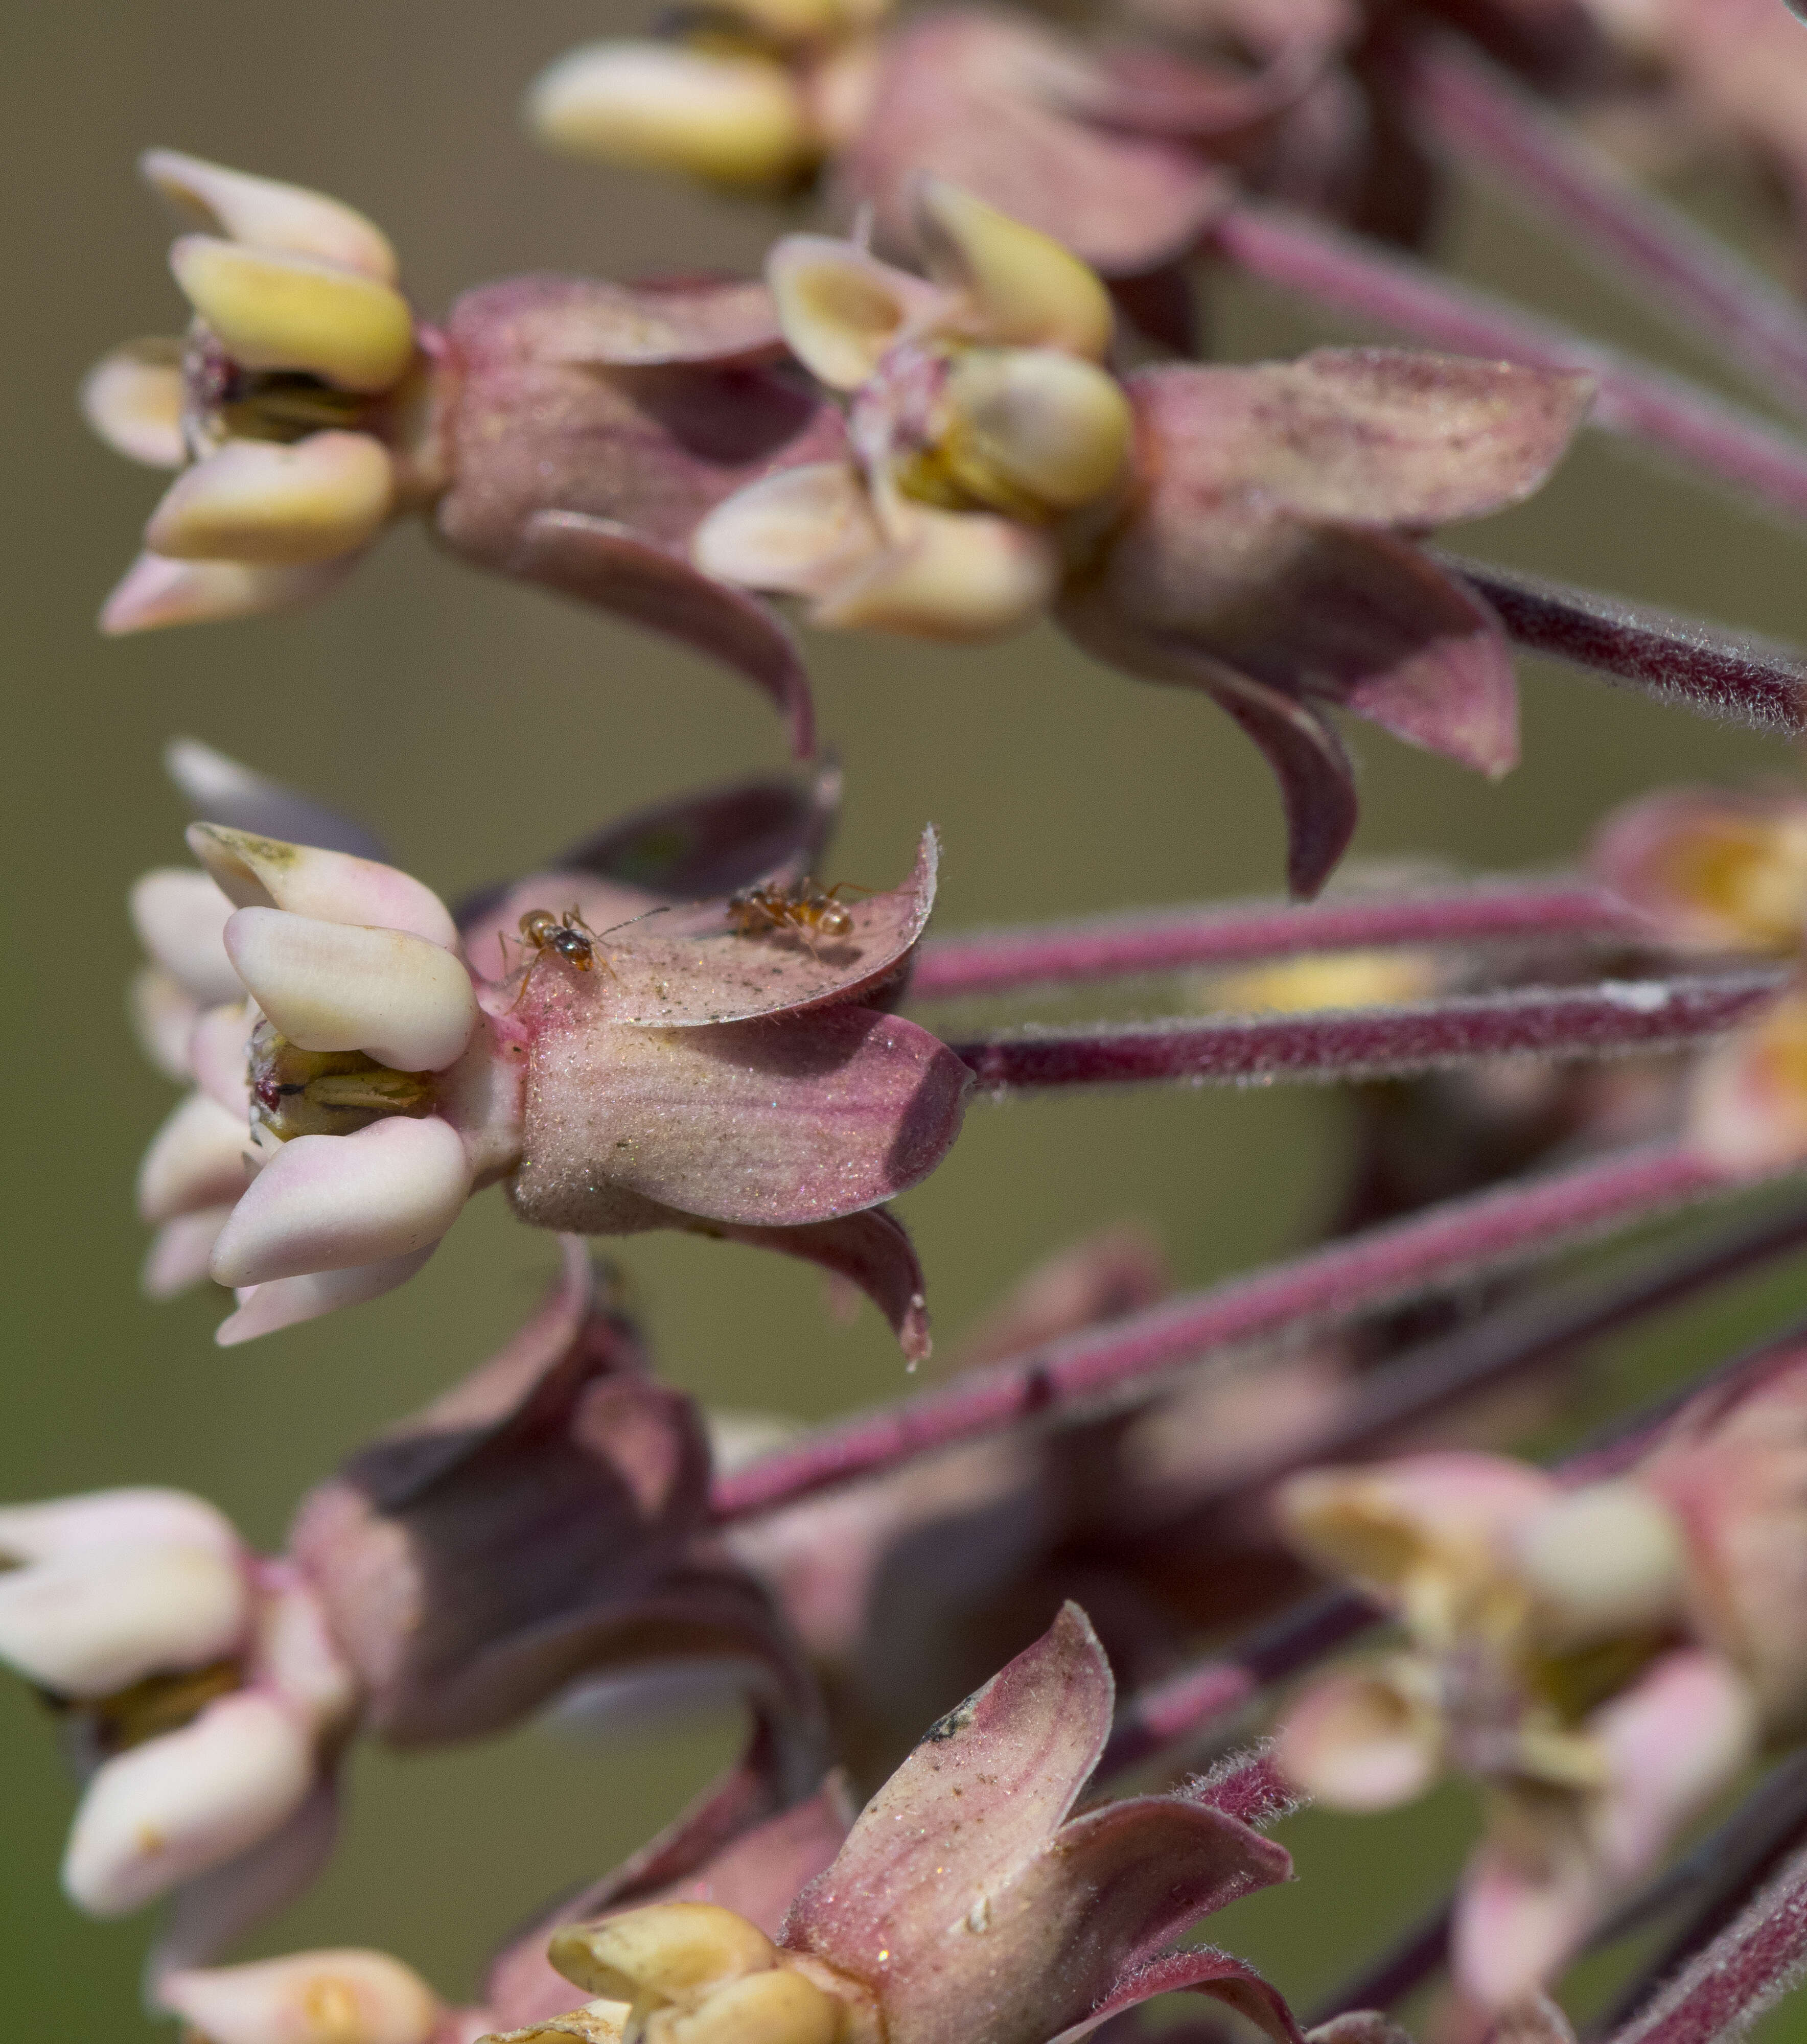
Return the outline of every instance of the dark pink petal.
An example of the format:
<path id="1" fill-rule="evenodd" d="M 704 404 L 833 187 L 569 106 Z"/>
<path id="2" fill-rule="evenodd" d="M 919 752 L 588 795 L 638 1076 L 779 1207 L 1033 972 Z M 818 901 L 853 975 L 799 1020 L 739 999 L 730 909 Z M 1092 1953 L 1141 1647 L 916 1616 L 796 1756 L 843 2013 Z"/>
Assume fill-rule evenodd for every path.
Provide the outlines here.
<path id="1" fill-rule="evenodd" d="M 1374 348 L 1320 350 L 1295 361 L 1240 367 L 1163 366 L 1140 371 L 1129 382 L 1144 431 L 1157 448 L 1163 487 L 1205 499 L 1236 501 L 1317 524 L 1424 528 L 1486 515 L 1528 497 L 1547 477 L 1582 422 L 1593 396 L 1590 378 L 1550 370 L 1409 350 Z"/>
<path id="2" fill-rule="evenodd" d="M 775 1228 L 726 1224 L 691 1224 L 692 1230 L 748 1246 L 766 1248 L 811 1262 L 857 1288 L 878 1308 L 896 1335 L 903 1355 L 913 1364 L 927 1358 L 933 1349 L 925 1301 L 925 1279 L 912 1242 L 902 1222 L 885 1208 L 875 1207 L 838 1218 L 811 1224 Z"/>
<path id="3" fill-rule="evenodd" d="M 702 575 L 682 554 L 609 521 L 573 511 L 551 510 L 536 513 L 529 521 L 510 561 L 510 572 L 608 610 L 648 629 L 666 635 L 737 670 L 763 691 L 786 717 L 794 754 L 806 758 L 814 748 L 813 710 L 805 669 L 794 637 L 782 620 L 759 597 Z"/>
<path id="4" fill-rule="evenodd" d="M 932 1944 L 963 1923 L 983 1897 L 998 1893 L 1047 1846 L 1095 1765 L 1109 1729 L 1114 1686 L 1102 1649 L 1084 1613 L 1069 1603 L 1049 1631 L 960 1706 L 936 1723 L 863 1812 L 832 1867 L 800 1894 L 780 1940 L 792 1950 L 815 1954 L 884 1993 L 890 1954 L 901 1958 L 921 1942 Z"/>
<path id="5" fill-rule="evenodd" d="M 783 355 L 784 341 L 769 290 L 762 279 L 675 279 L 649 280 L 629 286 L 591 282 L 582 297 L 571 297 L 546 319 L 543 330 L 543 359 L 614 367 L 648 367 L 675 364 L 708 364 Z"/>
<path id="6" fill-rule="evenodd" d="M 922 834 L 913 872 L 902 887 L 841 902 L 853 926 L 845 936 L 830 938 L 807 931 L 764 930 L 744 934 L 726 927 L 726 916 L 712 910 L 699 927 L 689 918 L 660 917 L 625 928 L 606 947 L 608 968 L 595 987 L 598 1012 L 610 1021 L 660 1028 L 698 1027 L 800 1012 L 867 996 L 901 973 L 928 922 L 936 891 L 939 845 L 932 829 Z M 687 924 L 685 935 L 667 934 Z"/>
<path id="7" fill-rule="evenodd" d="M 580 1233 L 617 1231 L 619 1193 L 709 1220 L 783 1227 L 824 1220 L 875 1204 L 927 1175 L 952 1144 L 963 1116 L 971 1076 L 950 1050 L 917 1024 L 860 1006 L 844 1005 L 764 1020 L 695 1029 L 653 1030 L 606 1022 L 581 995 L 541 1021 L 526 1089 L 523 1164 L 510 1188 L 515 1208 L 532 1224 Z"/>
<path id="8" fill-rule="evenodd" d="M 1108 126 L 1203 144 L 1221 156 L 1262 136 L 1314 83 L 1331 52 L 1324 43 L 1306 33 L 1275 45 L 1271 60 L 1256 71 L 1186 60 L 1169 48 L 1132 44 L 1105 47 L 1093 58 L 1096 80 L 1068 99 L 1071 111 Z"/>
<path id="9" fill-rule="evenodd" d="M 1082 50 L 1025 17 L 951 10 L 921 17 L 884 39 L 871 109 L 834 167 L 842 209 L 871 203 L 880 249 L 902 259 L 917 254 L 911 188 L 925 172 L 958 185 L 1058 240 L 1109 276 L 1132 275 L 1158 267 L 1187 252 L 1228 198 L 1222 177 L 1193 151 L 1169 141 L 1095 126 L 1067 109 L 1109 86 Z"/>
<path id="10" fill-rule="evenodd" d="M 1280 1993 L 1245 1963 L 1208 1947 L 1192 1947 L 1126 1972 L 1086 2017 L 1048 2041 L 1048 2044 L 1075 2044 L 1105 2021 L 1161 1993 L 1195 1991 L 1226 2004 L 1281 2044 L 1299 2044 L 1301 2033 L 1289 2008 Z"/>

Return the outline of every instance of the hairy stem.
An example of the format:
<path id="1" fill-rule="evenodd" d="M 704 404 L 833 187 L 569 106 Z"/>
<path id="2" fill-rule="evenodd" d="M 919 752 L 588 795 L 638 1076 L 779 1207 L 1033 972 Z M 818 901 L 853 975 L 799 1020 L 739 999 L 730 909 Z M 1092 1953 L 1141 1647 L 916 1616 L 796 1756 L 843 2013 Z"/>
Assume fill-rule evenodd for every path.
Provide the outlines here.
<path id="1" fill-rule="evenodd" d="M 1807 444 L 1681 377 L 1655 369 L 1544 318 L 1446 279 L 1428 267 L 1277 208 L 1243 204 L 1228 209 L 1211 231 L 1218 253 L 1247 273 L 1348 317 L 1383 327 L 1428 347 L 1590 374 L 1597 386 L 1590 423 L 1664 453 L 1792 521 L 1807 517 Z"/>
<path id="2" fill-rule="evenodd" d="M 1056 986 L 1347 948 L 1394 945 L 1471 944 L 1559 937 L 1611 939 L 1647 936 L 1647 930 L 1625 906 L 1585 878 L 1559 877 L 1523 882 L 1502 880 L 1378 898 L 1335 898 L 1297 906 L 1262 902 L 1185 908 L 978 932 L 927 941 L 918 952 L 909 993 L 917 1000 L 989 995 L 1034 986 Z"/>
<path id="3" fill-rule="evenodd" d="M 1641 305 L 1721 348 L 1778 398 L 1807 413 L 1807 311 L 1767 277 L 1674 208 L 1640 187 L 1607 156 L 1478 54 L 1450 41 L 1422 51 L 1406 71 L 1413 110 L 1436 146 L 1448 156 L 1484 173 L 1509 201 L 1531 213 L 1540 229 L 1555 227 L 1634 288 Z"/>
<path id="4" fill-rule="evenodd" d="M 837 1485 L 1036 1418 L 1067 1417 L 1125 1393 L 1146 1395 L 1167 1373 L 1217 1350 L 1344 1321 L 1432 1292 L 1467 1285 L 1479 1274 L 1539 1258 L 1732 1189 L 1739 1184 L 1682 1145 L 1650 1146 L 1445 1203 L 1424 1213 L 1364 1231 L 1113 1324 L 1064 1339 L 896 1404 L 821 1428 L 716 1481 L 712 1498 L 714 1516 L 723 1521 L 768 1511 Z"/>
<path id="5" fill-rule="evenodd" d="M 1611 982 L 1578 989 L 1512 989 L 1397 1007 L 1017 1031 L 952 1044 L 985 1089 L 998 1095 L 1025 1089 L 1167 1080 L 1206 1082 L 1392 1077 L 1510 1054 L 1574 1058 L 1687 1043 L 1728 1029 L 1781 988 L 1786 975 L 1775 968 L 1658 980 Z"/>

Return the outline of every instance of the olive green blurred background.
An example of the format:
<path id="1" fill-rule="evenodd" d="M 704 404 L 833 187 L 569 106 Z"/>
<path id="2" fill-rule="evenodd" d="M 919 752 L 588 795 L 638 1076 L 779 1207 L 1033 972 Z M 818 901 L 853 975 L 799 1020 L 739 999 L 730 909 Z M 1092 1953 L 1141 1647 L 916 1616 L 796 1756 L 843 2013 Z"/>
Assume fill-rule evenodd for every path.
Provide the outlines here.
<path id="1" fill-rule="evenodd" d="M 294 617 L 103 643 L 90 623 L 160 485 L 88 439 L 71 403 L 82 368 L 118 339 L 180 327 L 162 213 L 133 175 L 136 152 L 158 142 L 325 188 L 368 210 L 395 239 L 410 293 L 433 315 L 464 285 L 536 267 L 630 277 L 663 267 L 753 267 L 777 216 L 544 159 L 517 130 L 519 90 L 550 57 L 634 18 L 623 5 L 141 0 L 128 8 L 13 3 L 0 85 L 6 168 L 5 545 L 4 1054 L 6 1339 L 0 1496 L 24 1498 L 126 1481 L 184 1485 L 218 1500 L 255 1541 L 276 1543 L 296 1496 L 342 1452 L 479 1362 L 533 1303 L 553 1254 L 486 1197 L 420 1280 L 377 1304 L 226 1354 L 212 1346 L 217 1297 L 153 1308 L 137 1295 L 134 1163 L 171 1097 L 134 1052 L 121 1004 L 133 954 L 122 897 L 143 867 L 181 859 L 180 809 L 157 764 L 169 736 L 192 733 L 375 824 L 405 866 L 448 894 L 526 865 L 605 818 L 659 796 L 783 759 L 778 725 L 749 690 L 624 629 L 437 558 L 415 530 L 394 534 L 327 606 Z M 926 820 L 942 828 L 947 854 L 940 928 L 1275 889 L 1282 856 L 1276 801 L 1257 759 L 1206 702 L 1113 678 L 1044 631 L 988 653 L 820 637 L 810 644 L 824 729 L 844 759 L 850 803 L 829 877 L 889 882 Z M 1343 1126 L 1329 1093 L 1161 1091 L 976 1106 L 952 1160 L 908 1201 L 942 1330 L 955 1330 L 1033 1259 L 1107 1219 L 1143 1215 L 1164 1234 L 1183 1281 L 1201 1281 L 1299 1240 L 1328 1200 Z M 486 1947 L 545 1894 L 612 1864 L 672 1812 L 729 1749 L 733 1727 L 713 1723 L 586 1748 L 541 1732 L 439 1757 L 359 1756 L 341 1858 L 264 1948 L 364 1942 L 393 1949 L 462 1996 Z M 1788 768 L 1782 748 L 1535 667 L 1525 673 L 1525 766 L 1497 788 L 1362 731 L 1367 856 L 1427 853 L 1482 867 L 1562 859 L 1610 802 L 1661 778 Z M 1592 440 L 1540 501 L 1457 544 L 1807 641 L 1807 534 L 1778 530 Z M 738 1249 L 657 1239 L 628 1244 L 621 1258 L 670 1374 L 719 1402 L 819 1415 L 902 1390 L 902 1367 L 874 1316 L 833 1324 L 811 1274 Z M 12 2034 L 140 2036 L 134 1981 L 146 1925 L 91 1926 L 60 1902 L 54 1876 L 71 1798 L 37 1705 L 0 1684 L 0 2010 Z M 1393 1825 L 1294 1824 L 1306 1885 L 1246 1906 L 1223 1932 L 1309 2000 L 1346 1965 L 1357 1926 L 1403 1922 L 1455 1862 L 1464 1820 L 1448 1798 Z M 1667 346 L 1508 215 L 1471 204 L 1451 224 L 1463 266 L 1629 340 Z M 1807 1277 L 1786 1274 L 1669 1335 L 1671 1366 L 1799 1308 Z M 1217 347 L 1241 356 L 1297 349 L 1321 331 L 1269 302 L 1224 291 L 1215 308 Z"/>

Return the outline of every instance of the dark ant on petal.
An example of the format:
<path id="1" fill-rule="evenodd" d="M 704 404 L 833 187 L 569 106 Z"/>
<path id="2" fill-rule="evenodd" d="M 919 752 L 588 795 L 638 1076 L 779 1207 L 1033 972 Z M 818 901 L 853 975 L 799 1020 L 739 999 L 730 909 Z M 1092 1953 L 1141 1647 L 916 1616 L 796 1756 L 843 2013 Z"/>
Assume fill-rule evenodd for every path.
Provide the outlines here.
<path id="1" fill-rule="evenodd" d="M 730 897 L 726 912 L 731 928 L 740 935 L 754 936 L 777 932 L 797 932 L 813 951 L 815 938 L 841 939 L 851 934 L 853 926 L 850 912 L 836 897 L 844 892 L 868 893 L 874 891 L 844 882 L 825 890 L 808 876 L 790 887 L 764 882 Z"/>
<path id="2" fill-rule="evenodd" d="M 526 912 L 519 920 L 520 943 L 534 955 L 508 1012 L 520 1004 L 540 966 L 548 955 L 555 955 L 579 971 L 589 973 L 598 966 L 613 978 L 613 969 L 598 947 L 602 938 L 663 911 L 662 905 L 598 932 L 590 928 L 575 905 L 559 916 L 544 909 Z M 506 939 L 502 939 L 505 971 L 506 966 Z"/>

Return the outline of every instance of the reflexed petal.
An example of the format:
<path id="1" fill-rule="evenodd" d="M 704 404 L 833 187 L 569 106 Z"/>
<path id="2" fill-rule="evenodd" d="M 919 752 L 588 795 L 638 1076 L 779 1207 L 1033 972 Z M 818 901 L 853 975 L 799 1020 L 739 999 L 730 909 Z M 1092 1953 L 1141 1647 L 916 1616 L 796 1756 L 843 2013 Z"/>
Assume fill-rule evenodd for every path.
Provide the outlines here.
<path id="1" fill-rule="evenodd" d="M 932 640 L 984 640 L 1020 629 L 1048 604 L 1059 587 L 1061 563 L 1054 543 L 1040 531 L 988 513 L 950 512 L 913 504 L 908 507 L 897 542 L 818 601 L 813 614 L 817 622 L 834 628 L 879 628 Z"/>
<path id="2" fill-rule="evenodd" d="M 221 1555 L 236 1558 L 243 1551 L 236 1530 L 221 1512 L 201 1498 L 175 1489 L 146 1486 L 117 1488 L 34 1504 L 0 1507 L 0 1558 L 16 1564 L 33 1563 L 93 1549 L 168 1544 L 209 1547 Z"/>
<path id="3" fill-rule="evenodd" d="M 1360 1812 L 1382 1811 L 1413 1800 L 1432 1786 L 1442 1767 L 1441 1724 L 1437 1714 L 1425 1701 L 1378 1669 L 1331 1674 L 1311 1685 L 1286 1716 L 1275 1755 L 1286 1775 L 1313 1796 L 1336 1808 Z"/>
<path id="4" fill-rule="evenodd" d="M 390 865 L 306 843 L 290 843 L 212 823 L 191 824 L 186 836 L 190 847 L 236 908 L 277 909 L 329 923 L 368 926 L 410 933 L 445 950 L 456 949 L 456 926 L 437 895 L 410 875 Z"/>
<path id="5" fill-rule="evenodd" d="M 158 964 L 146 965 L 132 977 L 128 992 L 128 1012 L 138 1044 L 149 1062 L 165 1076 L 179 1083 L 186 1083 L 191 1077 L 189 1052 L 190 1038 L 202 1009 L 174 975 Z"/>
<path id="6" fill-rule="evenodd" d="M 1108 492 L 1122 475 L 1130 449 L 1132 422 L 1127 397 L 1116 379 L 1088 362 L 1052 348 L 984 348 L 962 350 L 953 359 L 944 397 L 952 419 L 948 448 L 960 480 L 985 496 L 985 480 L 992 474 L 1049 508 L 1067 510 L 1090 502 Z"/>
<path id="7" fill-rule="evenodd" d="M 249 1142 L 248 1120 L 202 1093 L 190 1093 L 171 1112 L 146 1150 L 137 1177 L 137 1204 L 140 1219 L 156 1225 L 183 1215 L 236 1201 L 248 1181 L 245 1159 Z"/>
<path id="8" fill-rule="evenodd" d="M 160 557 L 194 560 L 222 559 L 260 566 L 293 567 L 317 563 L 363 548 L 379 530 L 393 509 L 395 474 L 390 455 L 376 439 L 360 432 L 317 432 L 293 445 L 234 439 L 183 473 L 167 492 L 146 527 L 145 545 Z"/>
<path id="9" fill-rule="evenodd" d="M 865 996 L 900 973 L 924 932 L 935 899 L 939 848 L 935 832 L 925 832 L 910 877 L 902 887 L 845 902 L 849 928 L 836 937 L 780 931 L 722 934 L 673 938 L 659 935 L 663 917 L 636 924 L 608 939 L 604 947 L 609 971 L 595 991 L 607 1019 L 653 1028 L 711 1025 L 798 1012 Z"/>
<path id="10" fill-rule="evenodd" d="M 784 181 L 806 167 L 819 149 L 803 97 L 786 65 L 757 53 L 717 54 L 660 42 L 617 41 L 589 44 L 572 52 L 541 75 L 530 89 L 525 108 L 527 123 L 537 140 L 562 153 L 629 167 L 680 172 L 714 182 L 761 185 Z"/>
<path id="11" fill-rule="evenodd" d="M 917 230 L 932 277 L 945 286 L 964 292 L 971 306 L 961 321 L 978 339 L 1025 348 L 1049 348 L 1101 361 L 1109 346 L 1114 318 L 1109 296 L 1097 273 L 1054 238 L 1009 216 L 955 184 L 930 175 L 922 179 L 916 196 Z"/>
<path id="12" fill-rule="evenodd" d="M 391 284 L 396 281 L 399 267 L 389 239 L 367 218 L 337 200 L 304 187 L 240 172 L 174 151 L 159 148 L 148 151 L 138 159 L 140 173 L 178 211 L 196 224 L 236 242 L 322 259 Z"/>
<path id="13" fill-rule="evenodd" d="M 1689 1085 L 1686 1122 L 1690 1138 L 1712 1160 L 1729 1170 L 1755 1172 L 1791 1165 L 1807 1158 L 1807 989 L 1794 985 L 1770 1003 L 1755 1019 L 1705 1052 L 1694 1067 Z"/>
<path id="14" fill-rule="evenodd" d="M 1487 2009 L 1505 2009 L 1521 2002 L 1559 1973 L 1610 1904 L 1609 1888 L 1601 1871 L 1575 1841 L 1557 1841 L 1540 1865 L 1494 1843 L 1484 1843 L 1464 1873 L 1451 1930 L 1451 1970 L 1462 1990 Z"/>
<path id="15" fill-rule="evenodd" d="M 339 1308 L 369 1301 L 399 1287 L 422 1267 L 437 1247 L 436 1241 L 420 1251 L 372 1264 L 260 1283 L 240 1291 L 236 1310 L 220 1324 L 214 1337 L 219 1346 L 230 1347 L 317 1318 Z"/>
<path id="16" fill-rule="evenodd" d="M 868 380 L 886 351 L 905 334 L 930 325 L 948 308 L 946 294 L 911 274 L 879 261 L 852 242 L 822 236 L 796 233 L 779 239 L 767 257 L 766 271 L 785 336 L 793 352 L 819 380 L 832 389 L 852 391 Z"/>
<path id="17" fill-rule="evenodd" d="M 275 1028 L 299 1048 L 320 1051 L 359 1050 L 397 1070 L 444 1070 L 460 1057 L 478 1024 L 479 1012 L 468 971 L 454 955 L 428 939 L 396 929 L 329 922 L 277 909 L 251 908 L 237 910 L 226 928 L 228 950 L 244 982 Z"/>
<path id="18" fill-rule="evenodd" d="M 1807 921 L 1807 798 L 1792 791 L 1685 789 L 1661 791 L 1628 804 L 1611 816 L 1590 847 L 1590 866 L 1605 884 L 1656 923 L 1666 940 L 1715 950 L 1792 951 L 1800 943 Z"/>
<path id="19" fill-rule="evenodd" d="M 213 1247 L 232 1209 L 229 1204 L 182 1215 L 163 1224 L 156 1233 L 140 1274 L 140 1289 L 147 1297 L 160 1302 L 179 1295 L 209 1277 Z"/>
<path id="20" fill-rule="evenodd" d="M 391 1116 L 344 1136 L 302 1135 L 285 1144 L 259 1174 L 235 1208 L 215 1251 L 212 1271 L 216 1281 L 236 1287 L 382 1262 L 429 1248 L 451 1227 L 470 1191 L 471 1174 L 463 1143 L 448 1124 L 434 1116 L 417 1120 Z"/>
<path id="21" fill-rule="evenodd" d="M 341 852 L 369 860 L 382 862 L 384 849 L 375 836 L 358 823 L 191 738 L 176 738 L 165 746 L 163 758 L 166 772 L 201 821 L 298 845 Z"/>
<path id="22" fill-rule="evenodd" d="M 103 1697 L 156 1672 L 198 1667 L 226 1655 L 240 1644 L 250 1616 L 249 1593 L 242 1564 L 212 1543 L 90 1546 L 0 1574 L 0 1657 L 29 1681 L 60 1696 Z"/>
<path id="23" fill-rule="evenodd" d="M 716 506 L 699 524 L 691 540 L 691 559 L 703 574 L 752 589 L 819 596 L 884 544 L 862 479 L 853 463 L 828 463 L 786 469 L 741 490 Z"/>
<path id="24" fill-rule="evenodd" d="M 867 1981 L 884 1973 L 881 1950 L 898 1954 L 964 1923 L 982 1897 L 998 1895 L 1047 1847 L 1094 1766 L 1110 1727 L 1114 1688 L 1107 1662 L 1085 1615 L 1070 1602 L 1048 1632 L 929 1731 L 862 1812 L 833 1865 L 798 1896 L 786 1927 L 785 1943 Z"/>
<path id="25" fill-rule="evenodd" d="M 351 1949 L 312 1951 L 239 1965 L 173 1972 L 158 1983 L 157 2005 L 190 2025 L 211 2044 L 432 2044 L 442 2012 L 437 1997 L 412 1969 L 379 1950 Z"/>
<path id="26" fill-rule="evenodd" d="M 1248 1965 L 1208 1946 L 1194 1946 L 1125 1970 L 1108 1994 L 1080 2020 L 1050 2040 L 1048 2044 L 1076 2044 L 1107 2021 L 1155 1996 L 1177 1992 L 1199 1992 L 1225 2004 L 1279 2044 L 1304 2044 L 1286 1999 Z M 1410 2044 L 1405 2032 L 1368 2011 L 1315 2028 L 1310 2036 L 1327 2044 Z"/>
<path id="27" fill-rule="evenodd" d="M 413 317 L 406 300 L 389 284 L 317 258 L 247 247 L 210 236 L 189 234 L 173 244 L 169 260 L 178 285 L 236 363 L 247 368 L 309 371 L 347 390 L 378 394 L 398 384 L 413 362 L 415 349 Z"/>
<path id="28" fill-rule="evenodd" d="M 147 552 L 140 555 L 104 604 L 98 622 L 102 632 L 112 636 L 178 624 L 248 617 L 307 603 L 329 592 L 349 572 L 356 557 L 348 555 L 301 567 L 255 567 L 226 561 L 179 562 Z"/>
<path id="29" fill-rule="evenodd" d="M 128 344 L 110 352 L 90 370 L 81 386 L 79 402 L 86 422 L 113 451 L 149 467 L 180 469 L 188 456 L 181 425 L 183 397 L 180 342 L 173 339 L 151 338 Z"/>
<path id="30" fill-rule="evenodd" d="M 654 1030 L 598 1022 L 590 1012 L 566 1009 L 543 1020 L 529 1074 L 522 1146 L 525 1161 L 509 1187 L 515 1208 L 533 1224 L 576 1232 L 611 1232 L 611 1198 L 623 1193 L 705 1219 L 771 1226 L 822 1221 L 876 1204 L 921 1178 L 940 1160 L 957 1133 L 971 1082 L 965 1066 L 917 1024 L 847 1004 L 783 1018 L 695 1029 Z"/>
<path id="31" fill-rule="evenodd" d="M 185 868 L 156 869 L 135 881 L 129 897 L 129 911 L 135 932 L 145 950 L 198 1004 L 210 1005 L 242 998 L 242 988 L 223 947 L 223 932 L 233 905 L 207 874 Z"/>
<path id="32" fill-rule="evenodd" d="M 912 1363 L 925 1360 L 933 1352 L 924 1274 L 913 1244 L 902 1222 L 888 1209 L 875 1207 L 832 1220 L 802 1225 L 758 1227 L 714 1222 L 697 1225 L 693 1231 L 809 1261 L 859 1290 L 878 1308 L 893 1331 L 905 1358 Z"/>
<path id="33" fill-rule="evenodd" d="M 71 1900 L 90 1915 L 106 1918 L 129 1913 L 192 1877 L 231 1858 L 278 1828 L 300 1807 L 311 1785 L 314 1762 L 307 1742 L 288 1713 L 267 1696 L 241 1692 L 213 1703 L 193 1723 L 106 1761 L 90 1781 L 77 1813 L 63 1862 L 63 1883 Z"/>

